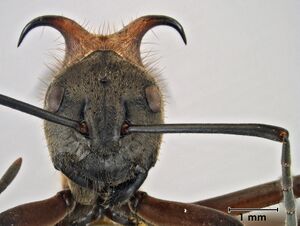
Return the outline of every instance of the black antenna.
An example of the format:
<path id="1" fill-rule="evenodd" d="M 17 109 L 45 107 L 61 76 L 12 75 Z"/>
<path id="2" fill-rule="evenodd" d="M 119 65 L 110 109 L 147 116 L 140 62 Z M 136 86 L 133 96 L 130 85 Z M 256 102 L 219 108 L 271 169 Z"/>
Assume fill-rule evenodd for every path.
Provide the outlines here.
<path id="1" fill-rule="evenodd" d="M 8 107 L 28 114 L 33 115 L 42 119 L 62 125 L 72 128 L 82 133 L 83 127 L 85 127 L 84 123 L 80 122 L 60 116 L 45 110 L 29 104 L 9 97 L 4 95 L 0 94 L 0 104 Z"/>
<path id="2" fill-rule="evenodd" d="M 169 124 L 147 125 L 129 125 L 125 130 L 123 135 L 134 133 L 193 133 L 226 134 L 244 135 L 249 136 L 254 136 L 268 139 L 281 142 L 283 141 L 283 138 L 288 137 L 288 131 L 280 127 L 270 125 L 260 124 L 210 124 L 205 123 L 201 124 Z M 52 122 L 72 128 L 81 133 L 86 134 L 88 133 L 86 123 L 77 121 L 61 116 L 57 115 L 53 113 L 29 104 L 23 102 L 0 94 L 0 104 L 35 116 Z"/>

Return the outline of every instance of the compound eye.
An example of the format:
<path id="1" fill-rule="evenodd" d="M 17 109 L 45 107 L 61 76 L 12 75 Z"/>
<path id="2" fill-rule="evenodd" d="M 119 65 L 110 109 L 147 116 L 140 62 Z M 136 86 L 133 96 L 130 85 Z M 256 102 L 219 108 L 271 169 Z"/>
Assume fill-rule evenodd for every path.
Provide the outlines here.
<path id="1" fill-rule="evenodd" d="M 50 87 L 47 93 L 46 98 L 45 105 L 45 109 L 51 112 L 55 113 L 58 111 L 64 97 L 64 88 L 59 86 L 50 86 Z"/>
<path id="2" fill-rule="evenodd" d="M 161 111 L 161 94 L 157 86 L 153 85 L 152 85 L 145 88 L 145 93 L 148 105 L 152 112 L 156 113 Z"/>

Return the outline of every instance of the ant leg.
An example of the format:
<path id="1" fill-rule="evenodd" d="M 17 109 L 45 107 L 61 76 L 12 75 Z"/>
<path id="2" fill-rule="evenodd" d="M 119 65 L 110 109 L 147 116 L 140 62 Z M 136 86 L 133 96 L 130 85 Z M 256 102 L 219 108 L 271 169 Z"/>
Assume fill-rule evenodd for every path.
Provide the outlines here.
<path id="1" fill-rule="evenodd" d="M 179 226 L 183 225 L 188 226 L 214 225 L 223 226 L 239 226 L 243 225 L 239 220 L 229 215 L 217 210 L 210 208 L 193 204 L 183 203 L 163 200 L 154 198 L 150 196 L 143 192 L 137 192 L 131 199 L 129 202 L 129 206 L 132 212 L 144 221 L 152 225 Z"/>
<path id="2" fill-rule="evenodd" d="M 54 196 L 48 199 L 40 201 L 24 204 L 5 211 L 0 214 L 0 225 L 21 225 L 40 226 L 44 226 L 53 225 L 64 219 L 67 214 L 72 211 L 75 205 L 75 201 L 73 200 L 71 192 L 69 190 L 65 190 L 58 193 Z"/>
<path id="3" fill-rule="evenodd" d="M 283 195 L 281 187 L 281 183 L 279 180 L 252 187 L 246 189 L 231 193 L 217 197 L 212 198 L 195 202 L 194 204 L 205 206 L 219 210 L 227 213 L 229 207 L 240 208 L 246 207 L 250 206 L 254 208 L 261 208 L 279 203 L 283 199 Z M 294 193 L 296 197 L 300 197 L 300 175 L 293 177 L 293 187 Z M 235 211 L 230 213 L 233 215 L 238 215 L 246 211 Z"/>
<path id="4" fill-rule="evenodd" d="M 22 162 L 22 158 L 18 158 L 18 159 L 14 161 L 6 171 L 2 177 L 0 179 L 0 194 L 4 191 L 13 180 L 16 176 L 20 169 Z"/>
<path id="5" fill-rule="evenodd" d="M 163 124 L 161 125 L 129 125 L 124 132 L 124 135 L 132 133 L 203 133 L 226 134 L 238 135 L 253 136 L 264 138 L 271 140 L 276 141 L 283 143 L 282 152 L 282 158 L 281 162 L 282 166 L 282 174 L 281 183 L 286 211 L 286 226 L 296 226 L 297 224 L 296 214 L 295 207 L 295 200 L 293 192 L 293 186 L 291 172 L 291 161 L 290 148 L 288 136 L 288 131 L 282 128 L 270 125 L 260 124 Z"/>

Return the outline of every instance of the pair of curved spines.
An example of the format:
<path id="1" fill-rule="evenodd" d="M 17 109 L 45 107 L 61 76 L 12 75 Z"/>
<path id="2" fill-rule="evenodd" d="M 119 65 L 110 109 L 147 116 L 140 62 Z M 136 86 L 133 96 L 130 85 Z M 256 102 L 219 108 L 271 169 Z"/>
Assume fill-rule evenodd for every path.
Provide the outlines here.
<path id="1" fill-rule="evenodd" d="M 179 22 L 173 18 L 161 15 L 147 15 L 149 16 L 144 16 L 137 19 L 132 22 L 119 31 L 109 35 L 100 35 L 92 34 L 88 32 L 76 22 L 65 17 L 59 16 L 42 16 L 34 19 L 25 26 L 21 34 L 18 43 L 18 47 L 30 30 L 40 26 L 49 26 L 57 29 L 62 34 L 65 39 L 66 47 L 66 51 L 64 65 L 69 65 L 91 52 L 98 50 L 110 50 L 114 51 L 132 63 L 141 66 L 143 66 L 140 54 L 140 46 L 142 38 L 147 31 L 152 28 L 159 25 L 164 25 L 172 27 L 181 34 L 180 35 L 185 44 L 187 43 L 186 36 L 183 28 Z"/>

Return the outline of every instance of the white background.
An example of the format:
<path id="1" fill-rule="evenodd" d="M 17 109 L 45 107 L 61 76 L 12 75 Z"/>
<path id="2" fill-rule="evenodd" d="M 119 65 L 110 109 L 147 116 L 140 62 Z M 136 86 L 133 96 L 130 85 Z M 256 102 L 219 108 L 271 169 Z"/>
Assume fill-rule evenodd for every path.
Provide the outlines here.
<path id="1" fill-rule="evenodd" d="M 58 32 L 50 28 L 39 28 L 30 32 L 19 49 L 16 48 L 18 37 L 25 24 L 37 16 L 52 14 L 67 16 L 95 31 L 101 26 L 106 30 L 108 25 L 115 26 L 117 30 L 135 18 L 149 14 L 161 14 L 175 17 L 184 27 L 188 42 L 186 47 L 174 29 L 162 26 L 155 28 L 145 36 L 143 50 L 156 53 L 152 60 L 161 72 L 160 77 L 164 80 L 166 99 L 166 122 L 171 123 L 194 122 L 261 123 L 277 125 L 287 128 L 290 132 L 294 174 L 300 174 L 300 109 L 299 105 L 300 83 L 300 25 L 300 2 L 289 0 L 240 0 L 214 1 L 209 0 L 163 1 L 130 0 L 126 1 L 78 1 L 26 1 L 26 4 L 21 1 L 0 1 L 0 93 L 5 94 L 38 106 L 42 106 L 43 81 L 49 78 L 50 71 L 46 65 L 56 64 L 53 56 L 62 55 L 57 49 L 63 47 L 63 40 Z M 214 135 L 165 135 L 158 163 L 151 171 L 148 178 L 143 186 L 143 190 L 154 196 L 171 200 L 190 201 L 200 200 L 273 180 L 279 179 L 281 172 L 280 162 L 281 144 L 258 138 Z M 23 166 L 16 180 L 0 197 L 0 212 L 21 203 L 44 199 L 51 196 L 60 190 L 59 178 L 50 161 L 43 133 L 41 120 L 0 106 L 0 175 L 5 171 L 9 164 L 19 156 L 23 157 Z"/>

